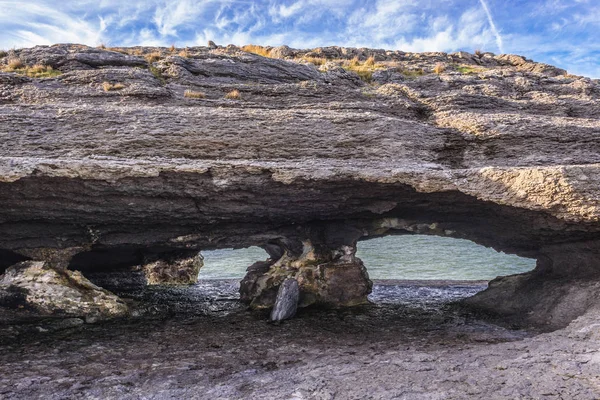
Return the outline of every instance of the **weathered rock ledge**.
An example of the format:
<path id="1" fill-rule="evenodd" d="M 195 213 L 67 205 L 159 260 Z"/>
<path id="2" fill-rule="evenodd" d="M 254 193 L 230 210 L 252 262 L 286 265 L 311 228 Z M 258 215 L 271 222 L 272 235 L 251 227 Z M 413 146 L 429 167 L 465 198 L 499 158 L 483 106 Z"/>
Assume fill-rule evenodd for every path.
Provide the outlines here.
<path id="1" fill-rule="evenodd" d="M 596 80 L 564 74 L 562 70 L 512 55 L 385 52 L 381 50 L 328 48 L 303 51 L 283 48 L 269 50 L 272 59 L 244 52 L 234 46 L 179 49 L 98 49 L 77 45 L 57 45 L 11 51 L 0 62 L 0 69 L 6 70 L 18 58 L 25 68 L 0 74 L 0 269 L 27 260 L 44 261 L 49 268 L 79 270 L 90 275 L 113 271 L 126 272 L 155 261 L 175 270 L 199 250 L 257 245 L 265 247 L 272 258 L 249 272 L 242 294 L 255 305 L 269 306 L 279 283 L 288 275 L 298 278 L 305 304 L 355 304 L 363 301 L 371 286 L 361 261 L 354 256 L 358 241 L 381 235 L 419 233 L 466 238 L 495 249 L 539 259 L 535 273 L 495 282 L 490 289 L 470 301 L 473 305 L 549 328 L 563 326 L 599 299 L 592 292 L 600 273 L 600 84 Z M 34 64 L 44 64 L 61 73 L 49 78 L 32 78 L 23 74 Z M 326 59 L 319 68 L 308 61 L 313 57 Z M 563 306 L 574 299 L 585 299 L 578 307 Z"/>

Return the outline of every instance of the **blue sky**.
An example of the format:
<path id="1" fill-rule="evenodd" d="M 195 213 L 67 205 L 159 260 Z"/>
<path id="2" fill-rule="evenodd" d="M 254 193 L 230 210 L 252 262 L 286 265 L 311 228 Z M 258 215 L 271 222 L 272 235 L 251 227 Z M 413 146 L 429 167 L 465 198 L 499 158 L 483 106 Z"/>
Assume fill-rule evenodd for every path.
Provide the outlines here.
<path id="1" fill-rule="evenodd" d="M 179 46 L 204 45 L 209 39 L 223 45 L 231 43 L 241 45 L 250 43 L 274 46 L 284 44 L 299 48 L 333 45 L 395 49 L 407 51 L 472 51 L 479 49 L 496 53 L 514 53 L 562 67 L 573 73 L 600 78 L 600 0 L 280 0 L 170 0 L 0 0 L 0 49 L 56 43 L 82 43 L 94 46 L 103 43 L 110 46 L 154 45 Z"/>

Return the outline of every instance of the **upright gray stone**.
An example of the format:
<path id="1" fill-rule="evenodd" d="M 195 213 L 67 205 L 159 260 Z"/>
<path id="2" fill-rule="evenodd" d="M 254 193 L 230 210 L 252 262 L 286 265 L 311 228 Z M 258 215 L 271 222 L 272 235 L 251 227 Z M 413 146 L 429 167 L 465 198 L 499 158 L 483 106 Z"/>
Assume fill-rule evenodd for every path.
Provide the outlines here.
<path id="1" fill-rule="evenodd" d="M 292 278 L 288 278 L 280 285 L 275 303 L 271 315 L 271 321 L 279 321 L 291 318 L 296 314 L 296 312 L 300 294 L 298 282 Z"/>

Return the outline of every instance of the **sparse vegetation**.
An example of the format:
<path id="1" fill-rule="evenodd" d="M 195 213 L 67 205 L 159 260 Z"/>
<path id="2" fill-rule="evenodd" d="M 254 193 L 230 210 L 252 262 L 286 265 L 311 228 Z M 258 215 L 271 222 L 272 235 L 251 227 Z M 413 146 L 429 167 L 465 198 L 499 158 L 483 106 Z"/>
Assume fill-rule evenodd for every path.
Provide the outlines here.
<path id="1" fill-rule="evenodd" d="M 226 99 L 235 100 L 239 100 L 241 99 L 241 95 L 239 91 L 236 89 L 234 89 L 226 94 L 225 97 Z"/>
<path id="2" fill-rule="evenodd" d="M 9 54 L 6 51 L 0 50 L 0 58 L 3 58 L 7 56 Z"/>
<path id="3" fill-rule="evenodd" d="M 174 44 L 172 44 L 169 49 L 170 52 L 173 53 L 176 51 L 176 48 Z"/>
<path id="4" fill-rule="evenodd" d="M 60 75 L 62 72 L 55 70 L 50 66 L 43 65 L 37 64 L 31 67 L 25 68 L 24 74 L 30 77 L 37 78 L 41 78 L 52 77 Z"/>
<path id="5" fill-rule="evenodd" d="M 161 72 L 159 69 L 150 64 L 149 67 L 149 71 L 153 74 L 156 79 L 160 81 L 161 84 L 165 84 L 166 81 Z"/>
<path id="6" fill-rule="evenodd" d="M 484 53 L 479 49 L 476 49 L 474 53 L 478 58 L 481 58 L 482 57 Z"/>
<path id="7" fill-rule="evenodd" d="M 25 75 L 32 78 L 44 78 L 59 76 L 62 72 L 55 70 L 50 66 L 39 64 L 29 67 L 24 64 L 20 59 L 14 58 L 9 61 L 6 67 L 2 68 L 2 72 L 12 72 L 20 74 Z"/>
<path id="8" fill-rule="evenodd" d="M 115 47 L 110 47 L 106 50 L 117 52 L 123 54 L 129 55 L 130 54 L 127 49 Z"/>
<path id="9" fill-rule="evenodd" d="M 255 45 L 246 45 L 242 47 L 243 51 L 259 55 L 265 57 L 270 57 L 270 50 L 267 48 L 263 46 Z"/>
<path id="10" fill-rule="evenodd" d="M 190 56 L 188 49 L 187 48 L 185 49 L 180 51 L 178 54 L 180 57 L 189 58 Z"/>
<path id="11" fill-rule="evenodd" d="M 373 71 L 369 70 L 359 69 L 355 69 L 353 70 L 360 78 L 360 79 L 364 81 L 365 82 L 370 83 L 372 80 Z"/>
<path id="12" fill-rule="evenodd" d="M 441 63 L 437 63 L 433 69 L 434 73 L 439 74 L 445 72 L 446 68 L 446 66 L 445 65 Z"/>
<path id="13" fill-rule="evenodd" d="M 361 63 L 358 57 L 356 57 L 349 61 L 344 62 L 343 67 L 344 69 L 355 72 L 362 80 L 368 83 L 372 82 L 372 76 L 374 71 L 381 67 L 376 63 L 375 58 L 371 56 Z"/>
<path id="14" fill-rule="evenodd" d="M 97 48 L 105 50 L 103 49 L 106 49 L 106 45 L 103 43 L 102 43 L 98 45 Z"/>
<path id="15" fill-rule="evenodd" d="M 151 64 L 158 61 L 162 58 L 162 55 L 160 51 L 156 51 L 147 54 L 144 56 L 146 60 L 149 64 Z"/>
<path id="16" fill-rule="evenodd" d="M 8 59 L 7 68 L 10 70 L 15 70 L 25 68 L 25 66 L 23 62 L 18 58 Z"/>
<path id="17" fill-rule="evenodd" d="M 202 99 L 206 97 L 206 96 L 203 92 L 190 90 L 185 90 L 184 95 L 184 97 L 189 98 L 198 99 Z"/>
<path id="18" fill-rule="evenodd" d="M 121 83 L 118 83 L 112 84 L 109 82 L 103 82 L 102 87 L 103 88 L 105 92 L 122 90 L 123 89 L 125 88 L 125 85 Z"/>
<path id="19" fill-rule="evenodd" d="M 478 69 L 475 67 L 467 65 L 459 65 L 461 66 L 457 66 L 456 69 L 457 71 L 463 74 L 474 74 L 478 72 Z"/>
<path id="20" fill-rule="evenodd" d="M 320 66 L 325 64 L 327 61 L 327 59 L 322 57 L 312 57 L 308 56 L 306 57 L 302 57 L 302 61 L 303 60 L 312 64 L 316 66 Z"/>
<path id="21" fill-rule="evenodd" d="M 425 75 L 425 71 L 424 70 L 420 68 L 414 69 L 405 69 L 399 68 L 398 71 L 408 78 L 414 78 Z"/>

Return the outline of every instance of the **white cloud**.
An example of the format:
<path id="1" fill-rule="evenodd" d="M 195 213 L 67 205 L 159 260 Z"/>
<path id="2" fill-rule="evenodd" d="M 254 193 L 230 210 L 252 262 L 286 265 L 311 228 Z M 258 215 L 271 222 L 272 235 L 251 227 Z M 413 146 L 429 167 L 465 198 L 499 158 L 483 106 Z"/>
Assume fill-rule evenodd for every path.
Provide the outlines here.
<path id="1" fill-rule="evenodd" d="M 155 10 L 153 20 L 157 27 L 158 32 L 162 36 L 178 36 L 177 29 L 181 26 L 185 25 L 196 19 L 199 14 L 201 14 L 205 7 L 207 2 L 196 2 L 189 0 L 179 0 L 177 1 L 167 1 L 157 4 Z"/>
<path id="2" fill-rule="evenodd" d="M 20 1 L 0 1 L 0 10 L 8 10 L 0 14 L 0 27 L 14 26 L 14 29 L 0 29 L 0 43 L 9 47 L 20 47 L 38 44 L 47 44 L 71 42 L 83 43 L 92 45 L 100 42 L 102 34 L 102 29 L 99 19 L 92 22 L 83 20 L 58 10 L 42 1 L 38 4 L 28 4 L 25 8 Z"/>
<path id="3" fill-rule="evenodd" d="M 275 6 L 272 6 L 270 10 L 270 14 L 275 17 L 284 18 L 288 18 L 297 14 L 306 8 L 309 4 L 305 1 L 298 1 L 288 6 L 284 4 L 280 4 Z"/>
<path id="4" fill-rule="evenodd" d="M 504 53 L 502 38 L 497 28 L 490 11 L 487 2 L 484 0 L 480 0 L 480 4 L 481 4 L 484 10 L 490 26 L 493 33 L 496 39 L 496 42 L 497 46 L 501 53 Z"/>

